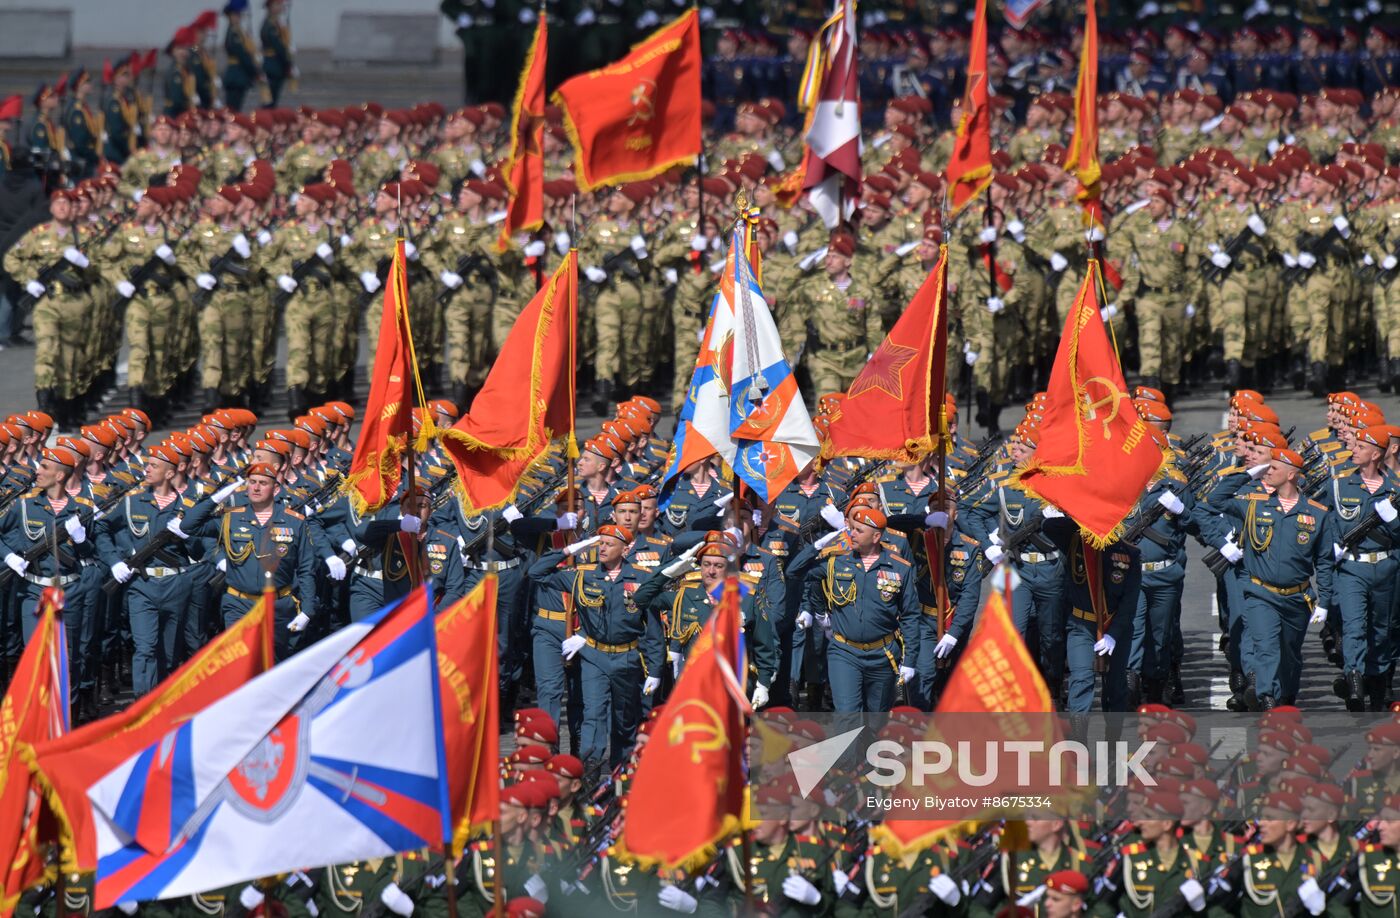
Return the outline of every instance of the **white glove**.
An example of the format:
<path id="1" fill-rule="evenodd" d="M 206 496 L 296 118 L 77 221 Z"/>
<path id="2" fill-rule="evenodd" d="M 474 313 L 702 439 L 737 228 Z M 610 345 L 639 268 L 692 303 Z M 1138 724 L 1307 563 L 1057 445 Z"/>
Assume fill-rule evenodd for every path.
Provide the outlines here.
<path id="1" fill-rule="evenodd" d="M 984 553 L 989 562 L 994 565 L 1002 563 L 1005 557 L 1005 553 L 1002 547 L 998 545 L 989 545 L 984 549 Z"/>
<path id="2" fill-rule="evenodd" d="M 537 16 L 536 12 L 528 6 L 520 10 L 518 14 L 519 21 L 524 24 L 528 24 L 534 22 Z M 527 884 L 527 892 L 528 890 L 528 882 Z"/>
<path id="3" fill-rule="evenodd" d="M 949 633 L 945 633 L 939 640 L 935 646 L 934 651 L 935 657 L 941 659 L 950 655 L 956 647 L 958 639 Z"/>
<path id="4" fill-rule="evenodd" d="M 663 574 L 673 579 L 686 571 L 691 565 L 694 558 L 705 543 L 698 543 L 686 550 L 672 562 L 662 569 Z"/>
<path id="5" fill-rule="evenodd" d="M 317 247 L 315 251 L 317 256 L 326 264 L 332 264 L 334 260 L 334 252 L 328 243 L 322 242 Z"/>
<path id="6" fill-rule="evenodd" d="M 840 537 L 845 531 L 845 527 L 835 530 L 820 538 L 814 541 L 813 547 L 818 550 L 822 550 Z"/>
<path id="7" fill-rule="evenodd" d="M 1232 262 L 1232 257 L 1223 251 L 1218 251 L 1210 256 L 1211 262 L 1217 267 L 1222 269 L 1227 268 Z"/>
<path id="8" fill-rule="evenodd" d="M 1112 654 L 1114 650 L 1116 642 L 1111 635 L 1105 634 L 1100 640 L 1096 642 L 1093 648 L 1095 654 L 1101 656 L 1108 656 Z"/>
<path id="9" fill-rule="evenodd" d="M 119 583 L 125 583 L 130 580 L 133 575 L 132 569 L 123 561 L 118 561 L 111 566 L 110 571 L 113 578 Z"/>
<path id="10" fill-rule="evenodd" d="M 115 286 L 120 295 L 125 299 L 131 299 L 136 294 L 136 289 L 133 284 L 126 280 L 120 280 Z"/>
<path id="11" fill-rule="evenodd" d="M 1105 322 L 1109 322 L 1118 315 L 1118 309 L 1115 303 L 1111 303 L 1100 309 L 1101 319 Z"/>
<path id="12" fill-rule="evenodd" d="M 1043 516 L 1048 519 L 1059 519 L 1064 517 L 1063 512 L 1057 507 L 1053 505 L 1048 505 L 1043 508 L 1042 513 Z"/>
<path id="13" fill-rule="evenodd" d="M 561 655 L 567 660 L 573 658 L 585 644 L 586 640 L 584 635 L 577 633 L 564 639 L 561 643 Z"/>
<path id="14" fill-rule="evenodd" d="M 666 267 L 663 272 L 663 276 L 668 284 L 674 285 L 674 284 L 678 283 L 679 275 L 676 269 L 672 267 Z"/>
<path id="15" fill-rule="evenodd" d="M 1068 266 L 1068 260 L 1057 251 L 1052 252 L 1049 260 L 1051 267 L 1054 272 L 1063 272 Z"/>
<path id="16" fill-rule="evenodd" d="M 244 479 L 238 476 L 235 480 L 221 488 L 212 495 L 212 500 L 217 504 L 221 504 L 227 500 L 236 490 L 244 484 Z"/>
<path id="17" fill-rule="evenodd" d="M 1193 912 L 1201 912 L 1205 907 L 1204 887 L 1195 879 L 1189 879 L 1179 885 L 1179 891 L 1185 901 Z"/>
<path id="18" fill-rule="evenodd" d="M 769 703 L 770 697 L 768 688 L 761 683 L 756 683 L 753 692 L 751 700 L 751 704 L 754 709 L 760 709 L 764 707 Z"/>
<path id="19" fill-rule="evenodd" d="M 962 893 L 957 884 L 947 874 L 940 874 L 931 880 L 928 890 L 949 906 L 955 906 L 960 902 Z"/>
<path id="20" fill-rule="evenodd" d="M 925 524 L 927 528 L 947 529 L 949 523 L 949 517 L 947 513 L 943 511 L 934 511 L 925 516 Z"/>
<path id="21" fill-rule="evenodd" d="M 1238 563 L 1243 557 L 1243 552 L 1236 544 L 1231 541 L 1227 541 L 1220 549 L 1222 556 L 1232 564 Z"/>
<path id="22" fill-rule="evenodd" d="M 835 894 L 839 897 L 844 895 L 847 889 L 853 886 L 848 875 L 842 870 L 837 869 L 832 872 L 833 883 Z"/>
<path id="23" fill-rule="evenodd" d="M 607 278 L 607 273 L 600 268 L 593 266 L 589 266 L 584 269 L 585 276 L 591 282 L 597 284 L 603 283 Z"/>
<path id="24" fill-rule="evenodd" d="M 405 241 L 405 256 L 410 260 L 416 261 L 418 258 L 418 248 L 411 242 Z"/>
<path id="25" fill-rule="evenodd" d="M 1256 480 L 1268 471 L 1270 467 L 1270 463 L 1261 463 L 1248 469 L 1248 476 L 1252 479 Z"/>
<path id="26" fill-rule="evenodd" d="M 989 297 L 986 301 L 986 307 L 989 313 L 995 315 L 1004 310 L 1005 306 L 1004 301 L 997 297 Z"/>
<path id="27" fill-rule="evenodd" d="M 391 882 L 382 890 L 380 898 L 384 905 L 397 915 L 407 918 L 413 914 L 414 908 L 414 903 L 399 887 L 396 883 Z"/>
<path id="28" fill-rule="evenodd" d="M 418 516 L 410 514 L 401 516 L 399 522 L 401 531 L 408 533 L 417 533 L 421 530 L 422 521 Z"/>
<path id="29" fill-rule="evenodd" d="M 980 356 L 978 352 L 970 350 L 966 350 L 964 354 L 965 363 L 969 366 L 974 366 Z"/>
<path id="30" fill-rule="evenodd" d="M 169 265 L 174 265 L 176 260 L 173 250 L 168 245 L 164 243 L 155 250 L 155 255 L 162 261 Z"/>
<path id="31" fill-rule="evenodd" d="M 227 572 L 227 558 L 221 558 L 216 564 L 216 569 L 223 573 Z"/>
<path id="32" fill-rule="evenodd" d="M 902 244 L 895 249 L 895 254 L 901 258 L 913 251 L 920 245 L 922 240 L 916 239 Z"/>
<path id="33" fill-rule="evenodd" d="M 1389 498 L 1376 501 L 1373 506 L 1376 511 L 1378 516 L 1386 523 L 1390 523 L 1395 521 L 1397 517 L 1397 510 Z"/>
<path id="34" fill-rule="evenodd" d="M 1246 222 L 1249 229 L 1257 236 L 1262 237 L 1266 234 L 1267 230 L 1266 226 L 1258 214 L 1252 214 Z"/>
<path id="35" fill-rule="evenodd" d="M 214 275 L 204 272 L 197 275 L 195 282 L 197 286 L 206 291 L 213 291 L 217 285 L 217 280 Z"/>
<path id="36" fill-rule="evenodd" d="M 82 544 L 86 539 L 86 531 L 79 517 L 75 515 L 65 520 L 64 526 L 71 540 L 75 544 Z"/>
<path id="37" fill-rule="evenodd" d="M 556 249 L 561 255 L 567 253 L 571 244 L 571 238 L 569 233 L 561 230 L 554 233 L 554 242 Z"/>
<path id="38" fill-rule="evenodd" d="M 439 278 L 444 285 L 450 289 L 455 290 L 463 284 L 463 278 L 458 274 L 452 271 L 444 269 L 440 273 Z"/>
<path id="39" fill-rule="evenodd" d="M 325 564 L 331 579 L 338 582 L 344 580 L 347 575 L 347 567 L 344 561 L 335 555 L 325 558 Z"/>
<path id="40" fill-rule="evenodd" d="M 1007 222 L 1005 226 L 1006 230 L 1014 236 L 1019 236 L 1024 234 L 1025 226 L 1019 219 L 1013 219 Z"/>
<path id="41" fill-rule="evenodd" d="M 1197 311 L 1194 303 L 1188 303 L 1185 307 L 1185 316 L 1188 318 L 1193 318 L 1196 314 Z"/>
<path id="42" fill-rule="evenodd" d="M 1281 255 L 1286 266 L 1290 268 L 1297 267 L 1298 263 L 1297 257 L 1291 253 L 1286 252 Z"/>
<path id="43" fill-rule="evenodd" d="M 570 544 L 565 547 L 565 553 L 571 556 L 576 554 L 596 544 L 600 541 L 600 537 L 596 535 Z"/>
<path id="44" fill-rule="evenodd" d="M 29 564 L 24 558 L 13 552 L 5 554 L 4 563 L 17 574 L 22 575 L 27 571 Z"/>
<path id="45" fill-rule="evenodd" d="M 1310 270 L 1315 266 L 1316 262 L 1315 256 L 1308 252 L 1300 252 L 1297 256 L 1297 262 L 1300 267 Z"/>
<path id="46" fill-rule="evenodd" d="M 33 297 L 37 299 L 43 297 L 46 292 L 46 287 L 36 280 L 31 280 L 26 285 L 26 291 Z M 120 290 L 121 283 L 126 282 L 119 282 L 118 286 Z M 122 294 L 129 298 L 130 294 Z"/>
<path id="47" fill-rule="evenodd" d="M 265 247 L 271 242 L 273 237 L 269 231 L 265 229 L 259 231 L 255 238 L 260 246 Z"/>
<path id="48" fill-rule="evenodd" d="M 589 8 L 585 8 L 574 17 L 574 24 L 577 26 L 586 26 L 592 24 L 596 19 L 594 12 Z"/>
<path id="49" fill-rule="evenodd" d="M 1345 217 L 1339 215 L 1333 220 L 1333 225 L 1344 238 L 1349 238 L 1350 232 L 1350 225 Z"/>
<path id="50" fill-rule="evenodd" d="M 570 531 L 576 529 L 579 521 L 579 514 L 571 511 L 567 511 L 558 515 L 556 519 L 556 531 Z"/>
<path id="51" fill-rule="evenodd" d="M 1387 255 L 1381 262 L 1381 267 L 1388 272 L 1394 270 L 1397 266 L 1397 258 L 1393 255 Z"/>
<path id="52" fill-rule="evenodd" d="M 722 511 L 731 503 L 734 497 L 734 493 L 732 491 L 713 501 L 713 506 L 717 509 Z"/>
<path id="53" fill-rule="evenodd" d="M 1319 625 L 1325 622 L 1328 616 L 1328 608 L 1320 606 L 1315 606 L 1310 616 L 1309 621 L 1309 625 Z"/>
<path id="54" fill-rule="evenodd" d="M 88 258 L 76 248 L 71 246 L 66 248 L 63 253 L 64 259 L 78 268 L 87 268 L 90 262 Z"/>
<path id="55" fill-rule="evenodd" d="M 289 275 L 284 274 L 277 277 L 277 283 L 280 289 L 289 294 L 294 292 L 298 288 L 298 283 L 294 278 Z"/>
<path id="56" fill-rule="evenodd" d="M 704 252 L 708 247 L 708 239 L 703 235 L 693 235 L 690 241 L 690 246 L 693 251 L 700 252 Z"/>
<path id="57" fill-rule="evenodd" d="M 829 636 L 832 631 L 832 625 L 831 618 L 829 613 L 820 613 L 816 618 L 816 622 Z"/>
<path id="58" fill-rule="evenodd" d="M 698 906 L 697 899 L 674 885 L 663 885 L 658 893 L 658 901 L 660 905 L 669 910 L 679 912 L 683 914 L 694 914 Z"/>
<path id="59" fill-rule="evenodd" d="M 348 554 L 355 554 L 359 548 L 353 538 L 346 538 L 341 544 L 341 549 Z"/>
<path id="60" fill-rule="evenodd" d="M 541 902 L 547 902 L 549 895 L 548 887 L 544 880 L 537 874 L 533 874 L 525 881 L 524 886 L 527 895 Z"/>
<path id="61" fill-rule="evenodd" d="M 1099 226 L 1094 226 L 1090 231 L 1088 235 L 1089 241 L 1098 242 L 1105 240 L 1105 235 L 1103 227 Z"/>
<path id="62" fill-rule="evenodd" d="M 804 877 L 797 875 L 790 875 L 784 879 L 782 886 L 783 893 L 789 898 L 804 905 L 814 906 L 821 902 L 821 894 L 813 884 Z"/>
<path id="63" fill-rule="evenodd" d="M 901 666 L 899 668 L 899 679 L 907 685 L 911 684 L 917 675 L 916 671 L 913 667 Z"/>
<path id="64" fill-rule="evenodd" d="M 795 231 L 789 230 L 783 234 L 782 241 L 791 253 L 795 251 L 799 243 L 799 239 Z"/>
<path id="65" fill-rule="evenodd" d="M 380 288 L 381 282 L 375 273 L 370 271 L 360 273 L 359 278 L 362 285 L 366 292 L 373 293 Z"/>
<path id="66" fill-rule="evenodd" d="M 1326 897 L 1314 878 L 1308 877 L 1298 886 L 1297 895 L 1312 916 L 1322 915 L 1326 905 Z"/>
<path id="67" fill-rule="evenodd" d="M 1169 512 L 1176 514 L 1181 514 L 1185 509 L 1184 504 L 1178 496 L 1172 491 L 1164 491 L 1158 498 L 1158 503 Z"/>
<path id="68" fill-rule="evenodd" d="M 181 520 L 177 517 L 168 521 L 165 528 L 169 532 L 182 541 L 188 540 L 189 535 L 183 531 L 180 525 Z"/>
<path id="69" fill-rule="evenodd" d="M 247 238 L 244 234 L 240 233 L 232 240 L 231 245 L 240 258 L 246 259 L 251 256 L 251 247 Z"/>
<path id="70" fill-rule="evenodd" d="M 469 169 L 471 172 L 479 177 L 485 175 L 487 170 L 483 161 L 479 158 L 473 160 L 469 165 Z"/>
<path id="71" fill-rule="evenodd" d="M 661 682 L 658 677 L 648 676 L 644 681 L 642 688 L 642 694 L 649 696 L 655 692 L 660 686 Z"/>
<path id="72" fill-rule="evenodd" d="M 833 504 L 826 504 L 821 508 L 820 513 L 821 518 L 830 526 L 835 529 L 842 529 L 846 528 L 846 523 L 845 518 L 841 511 Z"/>
<path id="73" fill-rule="evenodd" d="M 808 610 L 799 611 L 799 613 L 795 620 L 795 630 L 805 630 L 811 626 L 812 622 L 812 615 Z"/>
<path id="74" fill-rule="evenodd" d="M 634 235 L 629 244 L 631 249 L 638 259 L 645 259 L 647 256 L 647 250 L 645 240 L 641 235 Z"/>
<path id="75" fill-rule="evenodd" d="M 771 149 L 765 156 L 766 161 L 775 172 L 784 172 L 786 164 L 781 154 L 775 149 Z"/>
<path id="76" fill-rule="evenodd" d="M 288 632 L 298 633 L 304 631 L 311 621 L 305 613 L 299 613 L 287 627 Z"/>
<path id="77" fill-rule="evenodd" d="M 978 239 L 980 243 L 989 244 L 995 242 L 998 236 L 996 228 L 991 226 L 985 226 L 979 233 Z"/>
<path id="78" fill-rule="evenodd" d="M 239 896 L 239 900 L 246 910 L 251 911 L 255 909 L 263 903 L 265 899 L 265 895 L 253 885 L 249 884 L 243 888 Z"/>
<path id="79" fill-rule="evenodd" d="M 471 28 L 474 23 L 474 19 L 469 13 L 460 13 L 456 20 L 456 27 L 459 29 L 466 29 Z"/>
<path id="80" fill-rule="evenodd" d="M 526 243 L 523 247 L 523 252 L 527 257 L 538 258 L 544 255 L 546 250 L 545 243 L 541 240 L 536 239 Z"/>
<path id="81" fill-rule="evenodd" d="M 1347 557 L 1348 553 L 1344 547 L 1338 543 L 1333 542 L 1334 561 L 1339 562 L 1343 561 Z"/>
<path id="82" fill-rule="evenodd" d="M 502 516 L 508 523 L 512 523 L 518 520 L 523 519 L 523 515 L 516 506 L 512 503 L 503 508 L 502 512 Z"/>
<path id="83" fill-rule="evenodd" d="M 131 900 L 128 900 L 117 903 L 117 907 L 124 915 L 133 916 L 139 911 L 139 903 Z"/>

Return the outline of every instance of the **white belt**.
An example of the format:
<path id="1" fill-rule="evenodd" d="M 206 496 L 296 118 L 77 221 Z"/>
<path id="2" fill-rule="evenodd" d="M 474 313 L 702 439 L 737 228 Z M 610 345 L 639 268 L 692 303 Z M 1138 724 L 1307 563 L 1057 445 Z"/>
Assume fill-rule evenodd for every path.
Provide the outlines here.
<path id="1" fill-rule="evenodd" d="M 1376 563 L 1388 559 L 1392 553 L 1388 551 L 1380 551 L 1376 552 L 1351 554 L 1345 559 L 1369 564 Z"/>
<path id="2" fill-rule="evenodd" d="M 1024 552 L 1019 555 L 1020 560 L 1024 563 L 1034 564 L 1057 560 L 1061 558 L 1061 553 L 1057 550 L 1048 553 L 1030 552 Z"/>
<path id="3" fill-rule="evenodd" d="M 66 586 L 78 580 L 80 575 L 62 575 L 56 578 L 46 577 L 41 577 L 27 573 L 22 575 L 23 579 L 33 584 L 45 587 L 57 586 Z"/>
<path id="4" fill-rule="evenodd" d="M 157 578 L 163 578 L 176 575 L 187 572 L 191 567 L 174 568 L 168 567 L 149 567 L 141 570 L 140 573 L 148 577 Z"/>
<path id="5" fill-rule="evenodd" d="M 379 571 L 371 571 L 368 569 L 360 566 L 356 566 L 351 569 L 357 575 L 371 579 L 382 580 L 384 575 Z"/>
<path id="6" fill-rule="evenodd" d="M 473 570 L 482 571 L 501 571 L 514 568 L 520 565 L 521 562 L 519 558 L 502 561 L 480 562 L 466 562 L 465 567 Z"/>
<path id="7" fill-rule="evenodd" d="M 1173 566 L 1176 562 L 1172 559 L 1152 562 L 1143 562 L 1140 568 L 1145 572 L 1153 572 L 1163 570 Z"/>

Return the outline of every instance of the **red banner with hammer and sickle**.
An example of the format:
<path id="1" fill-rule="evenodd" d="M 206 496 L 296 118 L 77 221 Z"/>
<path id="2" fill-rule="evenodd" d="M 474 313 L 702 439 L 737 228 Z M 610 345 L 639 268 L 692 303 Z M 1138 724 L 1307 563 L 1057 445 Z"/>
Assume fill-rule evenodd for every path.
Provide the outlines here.
<path id="1" fill-rule="evenodd" d="M 1122 523 L 1161 466 L 1161 452 L 1135 408 L 1114 349 L 1100 315 L 1101 266 L 1092 259 L 1065 325 L 1051 374 L 1038 447 L 1017 478 L 1028 493 L 1055 505 L 1077 522 L 1088 546 L 1103 548 L 1121 533 Z"/>

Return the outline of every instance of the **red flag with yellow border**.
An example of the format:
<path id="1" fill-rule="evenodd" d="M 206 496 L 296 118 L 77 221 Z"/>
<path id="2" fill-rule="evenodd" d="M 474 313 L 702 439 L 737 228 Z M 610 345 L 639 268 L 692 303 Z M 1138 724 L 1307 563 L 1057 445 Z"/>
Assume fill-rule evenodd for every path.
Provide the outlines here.
<path id="1" fill-rule="evenodd" d="M 693 870 L 711 862 L 719 844 L 739 830 L 746 785 L 741 760 L 746 737 L 742 710 L 734 695 L 743 693 L 735 674 L 742 671 L 738 643 L 742 632 L 738 578 L 730 577 L 724 586 L 719 604 L 691 647 L 684 670 L 642 750 L 629 792 L 618 852 L 623 859 L 666 869 Z"/>
<path id="2" fill-rule="evenodd" d="M 441 442 L 458 470 L 457 491 L 467 509 L 474 512 L 512 502 L 523 478 L 557 438 L 573 437 L 577 299 L 577 252 L 571 251 L 518 317 L 470 410 L 452 427 L 440 432 Z"/>
<path id="3" fill-rule="evenodd" d="M 635 45 L 627 56 L 608 66 L 570 78 L 554 92 L 551 99 L 563 109 L 565 127 L 575 148 L 575 175 L 580 191 L 587 192 L 599 186 L 649 179 L 680 163 L 691 164 L 701 151 L 701 51 L 698 12 L 693 8 Z"/>
<path id="4" fill-rule="evenodd" d="M 1086 218 L 1102 224 L 1099 201 L 1101 166 L 1099 155 L 1098 103 L 1098 38 L 1097 17 L 1094 3 L 1089 1 L 1086 5 L 1086 18 L 1075 98 L 1075 121 L 1073 134 L 1066 152 L 1064 169 L 1078 177 L 1080 186 L 1076 196 L 1085 206 Z"/>
<path id="5" fill-rule="evenodd" d="M 444 735 L 454 833 L 452 842 L 454 857 L 459 857 L 470 835 L 499 818 L 498 664 L 497 659 L 496 612 L 498 585 L 496 574 L 489 572 L 471 593 L 439 612 L 435 620 Z"/>
<path id="6" fill-rule="evenodd" d="M 42 592 L 35 629 L 17 664 L 0 708 L 0 846 L 0 857 L 5 865 L 0 893 L 0 914 L 11 914 L 23 891 L 46 878 L 45 844 L 55 833 L 51 814 L 42 807 L 40 790 L 22 759 L 20 746 L 60 738 L 67 732 L 69 712 L 67 644 L 61 614 L 62 592 L 49 587 Z"/>
<path id="7" fill-rule="evenodd" d="M 1028 493 L 1059 508 L 1078 524 L 1087 544 L 1101 549 L 1121 535 L 1122 523 L 1162 465 L 1162 454 L 1135 408 L 1100 313 L 1101 268 L 1098 261 L 1092 258 L 1072 309 L 1067 316 L 1047 390 L 1038 448 L 1015 478 Z"/>
<path id="8" fill-rule="evenodd" d="M 545 82 L 547 51 L 547 15 L 541 10 L 513 106 L 510 152 L 502 175 L 509 194 L 508 202 L 498 241 L 498 250 L 504 253 L 509 247 L 511 238 L 519 230 L 534 230 L 543 223 L 543 202 L 544 164 L 542 150 L 546 103 Z"/>
<path id="9" fill-rule="evenodd" d="M 400 238 L 396 243 L 384 294 L 377 347 L 370 379 L 370 391 L 351 465 L 342 487 L 342 493 L 348 494 L 357 512 L 363 515 L 378 510 L 391 500 L 397 492 L 402 472 L 402 457 L 413 434 L 412 410 L 415 404 L 416 376 L 417 371 L 408 316 L 408 299 L 404 243 Z M 425 426 L 429 426 L 430 413 L 424 412 Z"/>
<path id="10" fill-rule="evenodd" d="M 951 191 L 952 214 L 956 214 L 989 186 L 992 176 L 989 87 L 987 65 L 987 23 L 986 0 L 977 0 L 976 10 L 969 49 L 969 59 L 960 122 L 957 127 L 953 149 L 946 171 L 946 179 Z"/>
<path id="11" fill-rule="evenodd" d="M 937 448 L 943 429 L 946 376 L 947 327 L 946 290 L 948 247 L 942 244 L 937 262 L 899 319 L 849 388 L 839 409 L 831 421 L 823 449 L 824 456 L 854 456 L 915 462 Z"/>
<path id="12" fill-rule="evenodd" d="M 268 593 L 244 616 L 195 653 L 189 661 L 125 710 L 84 726 L 60 738 L 21 745 L 21 755 L 42 790 L 45 801 L 58 819 L 62 850 L 61 868 L 66 872 L 96 870 L 97 839 L 86 791 L 122 762 L 204 708 L 271 668 L 274 663 L 274 597 Z"/>

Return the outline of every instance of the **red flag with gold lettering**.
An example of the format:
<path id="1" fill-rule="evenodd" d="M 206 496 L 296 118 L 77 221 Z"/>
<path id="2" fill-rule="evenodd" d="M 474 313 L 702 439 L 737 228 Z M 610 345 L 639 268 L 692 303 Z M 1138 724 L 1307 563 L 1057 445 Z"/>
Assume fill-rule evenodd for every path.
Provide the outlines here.
<path id="1" fill-rule="evenodd" d="M 719 604 L 691 647 L 685 667 L 640 756 L 628 796 L 626 814 L 618 848 L 622 858 L 668 869 L 693 870 L 711 861 L 719 844 L 739 830 L 746 784 L 741 759 L 745 741 L 744 713 L 736 696 L 743 697 L 735 674 L 743 671 L 738 643 L 742 632 L 738 578 L 732 576 L 725 583 Z"/>
<path id="2" fill-rule="evenodd" d="M 824 456 L 855 456 L 915 462 L 937 448 L 941 433 L 946 384 L 947 319 L 946 306 L 947 245 L 942 245 L 937 262 L 896 323 L 849 388 L 837 414 L 831 421 L 823 450 Z"/>
<path id="3" fill-rule="evenodd" d="M 498 586 L 496 574 L 489 572 L 471 593 L 439 612 L 435 620 L 443 717 L 443 727 L 454 834 L 452 841 L 454 856 L 459 858 L 469 835 L 499 818 L 499 777 L 496 766 L 499 758 L 496 611 Z"/>
<path id="4" fill-rule="evenodd" d="M 1036 731 L 1049 748 L 1060 735 L 1054 718 L 1034 716 L 1054 714 L 1054 704 L 1048 688 L 1014 624 L 1008 606 L 1008 592 L 995 583 L 962 653 L 943 690 L 927 737 L 950 743 L 966 740 L 975 749 L 988 742 L 1025 738 L 1014 734 L 1024 730 Z M 892 856 L 923 850 L 958 831 L 965 821 L 957 819 L 910 819 L 889 819 L 871 829 L 871 838 Z M 911 793 L 916 799 L 931 790 L 945 790 L 950 794 L 969 789 L 950 783 L 945 789 L 932 782 Z M 1004 792 L 1015 793 L 1011 784 Z"/>
<path id="5" fill-rule="evenodd" d="M 573 452 L 577 294 L 577 252 L 571 251 L 517 318 L 469 412 L 452 427 L 440 432 L 442 444 L 458 469 L 457 493 L 468 510 L 477 511 L 503 505 L 513 500 L 523 478 L 556 439 L 567 438 Z"/>
<path id="6" fill-rule="evenodd" d="M 627 56 L 606 67 L 580 74 L 564 82 L 551 97 L 563 109 L 565 127 L 575 148 L 575 177 L 580 190 L 586 192 L 596 187 L 650 178 L 677 164 L 693 162 L 701 150 L 701 52 L 698 11 L 692 9 L 635 45 Z"/>
<path id="7" fill-rule="evenodd" d="M 946 171 L 947 182 L 951 189 L 952 214 L 956 214 L 988 186 L 992 178 L 989 88 L 988 84 L 986 0 L 977 0 L 976 10 L 969 49 L 969 58 L 960 122 L 957 126 L 953 149 Z"/>
<path id="8" fill-rule="evenodd" d="M 67 732 L 69 721 L 69 681 L 66 638 L 60 612 L 63 592 L 49 587 L 42 593 L 34 632 L 23 651 L 4 696 L 0 720 L 0 857 L 5 865 L 0 893 L 0 913 L 7 915 L 14 910 L 22 891 L 44 879 L 46 864 L 44 844 L 57 834 L 52 815 L 41 806 L 41 791 L 22 760 L 22 745 L 60 738 Z"/>
<path id="9" fill-rule="evenodd" d="M 125 710 L 84 726 L 60 738 L 20 746 L 24 760 L 42 790 L 45 801 L 59 819 L 63 871 L 91 871 L 97 868 L 97 837 L 87 790 L 122 762 L 204 708 L 271 668 L 274 660 L 275 597 L 269 592 L 245 615 L 196 652 L 189 661 Z"/>
<path id="10" fill-rule="evenodd" d="M 1122 523 L 1162 465 L 1162 454 L 1137 412 L 1100 312 L 1101 269 L 1098 260 L 1091 259 L 1072 310 L 1067 315 L 1047 390 L 1038 448 L 1016 478 L 1027 492 L 1058 507 L 1078 524 L 1087 544 L 1100 549 L 1121 535 Z"/>
<path id="11" fill-rule="evenodd" d="M 542 150 L 546 100 L 545 85 L 547 50 L 547 17 L 542 7 L 514 103 L 513 110 L 510 152 L 502 175 L 509 193 L 508 202 L 498 241 L 498 251 L 506 252 L 514 232 L 538 228 L 543 222 L 543 199 L 544 165 Z"/>
<path id="12" fill-rule="evenodd" d="M 396 494 L 402 473 L 402 457 L 413 434 L 412 416 L 417 372 L 408 315 L 408 300 L 404 242 L 400 238 L 395 244 L 392 263 L 385 286 L 377 347 L 370 379 L 370 391 L 352 461 L 342 488 L 359 514 L 372 513 L 387 504 Z"/>

